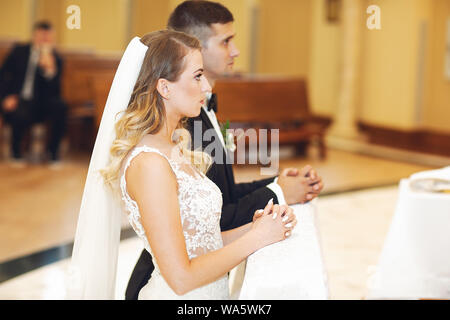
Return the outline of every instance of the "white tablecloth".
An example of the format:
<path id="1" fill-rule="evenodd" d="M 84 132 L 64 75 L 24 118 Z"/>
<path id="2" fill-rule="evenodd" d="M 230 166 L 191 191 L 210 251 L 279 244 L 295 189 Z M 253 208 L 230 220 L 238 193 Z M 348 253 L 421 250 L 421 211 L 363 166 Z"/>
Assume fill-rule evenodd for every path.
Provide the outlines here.
<path id="1" fill-rule="evenodd" d="M 288 239 L 263 248 L 248 257 L 243 282 L 238 299 L 266 299 L 270 300 L 277 299 L 329 299 L 329 292 L 327 282 L 327 277 L 322 257 L 319 235 L 316 223 L 316 210 L 315 201 L 306 204 L 293 206 L 298 222 L 291 235 Z"/>
<path id="2" fill-rule="evenodd" d="M 425 192 L 419 192 L 411 189 L 410 184 L 411 180 L 418 177 L 422 178 L 428 174 L 420 173 L 413 176 L 409 179 L 401 180 L 399 188 L 399 196 L 396 209 L 379 261 L 375 274 L 370 278 L 368 297 L 372 299 L 391 299 L 450 298 L 450 194 Z M 436 177 L 436 173 L 444 177 L 450 173 L 450 166 L 442 171 L 431 171 L 430 176 Z"/>

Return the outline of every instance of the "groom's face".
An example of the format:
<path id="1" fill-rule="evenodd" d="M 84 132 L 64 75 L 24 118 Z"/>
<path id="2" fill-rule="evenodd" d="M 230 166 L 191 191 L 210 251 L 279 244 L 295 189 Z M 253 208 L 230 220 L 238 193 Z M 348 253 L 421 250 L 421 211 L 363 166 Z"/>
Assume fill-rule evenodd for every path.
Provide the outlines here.
<path id="1" fill-rule="evenodd" d="M 233 21 L 225 24 L 215 23 L 210 26 L 211 35 L 202 49 L 202 53 L 205 73 L 209 80 L 214 80 L 233 71 L 234 59 L 239 56 L 240 53 L 234 42 L 235 33 L 233 23 Z"/>

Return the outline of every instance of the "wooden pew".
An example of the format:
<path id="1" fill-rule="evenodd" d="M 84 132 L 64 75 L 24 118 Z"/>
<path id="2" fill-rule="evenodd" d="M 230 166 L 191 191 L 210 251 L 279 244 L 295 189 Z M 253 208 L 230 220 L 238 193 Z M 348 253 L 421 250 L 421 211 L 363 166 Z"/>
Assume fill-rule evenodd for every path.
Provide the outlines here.
<path id="1" fill-rule="evenodd" d="M 218 99 L 218 119 L 222 122 L 229 121 L 233 123 L 233 127 L 263 129 L 279 129 L 279 139 L 280 145 L 292 144 L 297 146 L 301 150 L 305 151 L 306 146 L 310 143 L 318 144 L 319 150 L 319 158 L 325 158 L 326 150 L 324 136 L 327 125 L 318 121 L 311 112 L 309 104 L 306 79 L 299 78 L 257 76 L 224 78 L 216 82 L 214 89 Z"/>
<path id="2" fill-rule="evenodd" d="M 98 74 L 110 73 L 115 72 L 119 63 L 120 59 L 119 57 L 112 58 L 102 57 L 87 53 L 75 55 L 63 54 L 62 56 L 64 60 L 64 67 L 62 84 L 63 96 L 66 102 L 75 107 L 85 104 L 94 104 L 94 93 L 92 85 L 93 78 Z M 92 111 L 92 115 L 94 115 L 94 111 Z"/>
<path id="3" fill-rule="evenodd" d="M 92 87 L 94 100 L 95 110 L 94 117 L 97 130 L 99 127 L 103 112 L 107 99 L 114 77 L 116 70 L 105 71 L 94 74 L 91 78 Z"/>
<path id="4" fill-rule="evenodd" d="M 120 60 L 120 57 L 103 57 L 87 52 L 64 52 L 60 54 L 64 60 L 64 66 L 62 84 L 62 91 L 63 97 L 69 107 L 69 123 L 68 134 L 72 145 L 75 149 L 86 150 L 91 150 L 95 141 L 95 137 L 112 80 Z"/>

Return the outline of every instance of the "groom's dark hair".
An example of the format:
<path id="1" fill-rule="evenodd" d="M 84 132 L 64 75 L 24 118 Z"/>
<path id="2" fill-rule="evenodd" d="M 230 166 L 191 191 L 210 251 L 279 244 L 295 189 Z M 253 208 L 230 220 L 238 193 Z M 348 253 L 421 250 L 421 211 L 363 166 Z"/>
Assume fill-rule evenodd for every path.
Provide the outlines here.
<path id="1" fill-rule="evenodd" d="M 190 0 L 184 2 L 177 6 L 170 16 L 168 21 L 167 28 L 170 29 L 183 32 L 196 37 L 200 40 L 203 46 L 206 47 L 208 39 L 212 34 L 211 25 L 215 23 L 225 24 L 234 21 L 233 15 L 226 7 L 219 3 L 215 2 L 200 0 Z"/>

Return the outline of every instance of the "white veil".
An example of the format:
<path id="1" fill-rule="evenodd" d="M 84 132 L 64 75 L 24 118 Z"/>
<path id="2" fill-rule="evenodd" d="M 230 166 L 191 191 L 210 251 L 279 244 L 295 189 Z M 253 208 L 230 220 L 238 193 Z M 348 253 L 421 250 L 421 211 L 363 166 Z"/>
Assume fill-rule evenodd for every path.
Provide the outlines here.
<path id="1" fill-rule="evenodd" d="M 128 45 L 118 67 L 108 96 L 91 158 L 83 195 L 79 216 L 71 263 L 68 271 L 67 298 L 72 299 L 114 299 L 117 260 L 120 235 L 122 208 L 119 201 L 105 185 L 98 170 L 105 168 L 108 163 L 110 147 L 115 138 L 115 131 L 116 115 L 127 108 L 148 47 L 142 43 L 136 36 Z"/>

